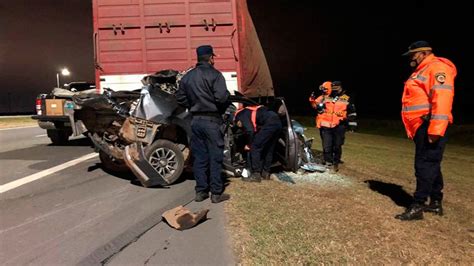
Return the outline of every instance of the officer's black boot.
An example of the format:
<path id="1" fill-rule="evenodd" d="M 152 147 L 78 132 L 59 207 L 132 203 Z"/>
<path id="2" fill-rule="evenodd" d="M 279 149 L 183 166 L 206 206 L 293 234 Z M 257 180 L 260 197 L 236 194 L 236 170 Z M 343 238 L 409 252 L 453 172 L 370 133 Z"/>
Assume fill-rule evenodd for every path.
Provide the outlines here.
<path id="1" fill-rule="evenodd" d="M 410 206 L 410 207 L 406 209 L 404 213 L 396 215 L 395 218 L 403 221 L 418 220 L 419 220 L 423 219 L 423 215 L 424 205 L 419 203 L 415 203 Z"/>
<path id="2" fill-rule="evenodd" d="M 212 194 L 211 197 L 211 202 L 214 203 L 219 203 L 224 201 L 230 199 L 230 196 L 227 194 Z"/>
<path id="3" fill-rule="evenodd" d="M 338 172 L 339 170 L 339 165 L 340 164 L 336 163 L 332 165 L 334 166 L 332 168 L 334 172 Z"/>
<path id="4" fill-rule="evenodd" d="M 270 172 L 268 172 L 264 170 L 261 172 L 261 178 L 264 180 L 270 180 Z"/>
<path id="5" fill-rule="evenodd" d="M 442 216 L 443 214 L 442 202 L 439 200 L 431 200 L 429 205 L 425 206 L 424 209 L 425 212 L 431 212 L 437 215 Z"/>
<path id="6" fill-rule="evenodd" d="M 208 198 L 209 198 L 209 193 L 205 192 L 196 192 L 195 201 L 197 202 L 201 202 Z"/>
<path id="7" fill-rule="evenodd" d="M 261 176 L 260 172 L 254 172 L 247 178 L 242 178 L 243 181 L 248 182 L 261 182 Z"/>

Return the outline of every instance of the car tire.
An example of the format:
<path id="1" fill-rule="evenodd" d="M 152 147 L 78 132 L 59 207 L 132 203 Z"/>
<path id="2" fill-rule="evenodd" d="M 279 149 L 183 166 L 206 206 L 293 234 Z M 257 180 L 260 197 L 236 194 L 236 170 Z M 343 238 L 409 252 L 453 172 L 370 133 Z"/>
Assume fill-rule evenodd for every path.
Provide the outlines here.
<path id="1" fill-rule="evenodd" d="M 128 167 L 123 160 L 113 158 L 103 151 L 101 149 L 99 152 L 99 158 L 102 164 L 103 169 L 107 172 L 117 173 L 121 173 L 125 172 L 130 171 Z"/>
<path id="2" fill-rule="evenodd" d="M 63 145 L 67 144 L 69 137 L 69 132 L 65 130 L 59 130 L 49 129 L 48 131 L 47 129 L 47 134 L 54 146 L 55 145 Z"/>
<path id="3" fill-rule="evenodd" d="M 145 150 L 145 156 L 148 161 L 157 172 L 160 173 L 169 184 L 172 184 L 177 181 L 180 177 L 183 171 L 184 167 L 184 158 L 182 150 L 178 145 L 168 140 L 160 139 L 155 141 L 149 146 Z"/>

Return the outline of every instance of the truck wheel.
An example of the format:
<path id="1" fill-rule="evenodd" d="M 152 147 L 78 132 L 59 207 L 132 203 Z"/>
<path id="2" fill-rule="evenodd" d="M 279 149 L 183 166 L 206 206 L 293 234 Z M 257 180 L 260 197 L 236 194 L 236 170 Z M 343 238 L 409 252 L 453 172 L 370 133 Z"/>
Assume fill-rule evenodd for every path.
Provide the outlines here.
<path id="1" fill-rule="evenodd" d="M 153 167 L 159 173 L 171 184 L 175 182 L 181 175 L 183 171 L 184 165 L 184 157 L 182 151 L 179 146 L 169 140 L 159 139 L 154 142 L 149 146 L 145 149 L 145 156 L 149 162 Z"/>
<path id="2" fill-rule="evenodd" d="M 129 171 L 128 167 L 123 160 L 116 159 L 110 156 L 106 153 L 101 150 L 99 152 L 99 158 L 102 164 L 104 170 L 109 171 L 115 173 L 120 173 Z"/>
<path id="3" fill-rule="evenodd" d="M 47 129 L 47 134 L 51 141 L 54 145 L 65 145 L 68 141 L 69 135 L 70 135 L 68 131 L 64 130 L 59 130 L 49 129 L 48 131 Z"/>

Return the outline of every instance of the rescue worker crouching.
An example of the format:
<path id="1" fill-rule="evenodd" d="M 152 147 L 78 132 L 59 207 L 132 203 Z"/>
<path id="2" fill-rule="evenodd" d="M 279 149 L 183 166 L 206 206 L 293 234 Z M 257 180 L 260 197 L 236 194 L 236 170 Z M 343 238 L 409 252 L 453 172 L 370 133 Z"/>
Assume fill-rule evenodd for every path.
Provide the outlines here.
<path id="1" fill-rule="evenodd" d="M 268 180 L 270 177 L 270 168 L 272 163 L 274 150 L 282 129 L 282 124 L 279 115 L 264 106 L 248 106 L 237 111 L 234 120 L 237 127 L 243 129 L 246 139 L 246 149 L 249 153 L 247 164 L 251 172 L 250 177 L 241 179 L 244 181 L 260 182 L 262 178 Z"/>
<path id="2" fill-rule="evenodd" d="M 318 113 L 316 119 L 316 125 L 319 129 L 323 148 L 323 164 L 324 164 L 332 168 L 332 170 L 337 172 L 339 169 L 339 164 L 343 162 L 341 161 L 342 151 L 342 145 L 344 144 L 346 127 L 348 125 L 353 128 L 358 125 L 355 120 L 356 116 L 354 105 L 350 101 L 350 97 L 344 93 L 341 82 L 339 81 L 332 82 L 326 81 L 319 87 L 323 94 L 316 98 L 314 93 L 310 96 L 309 100 L 312 107 L 316 109 Z"/>

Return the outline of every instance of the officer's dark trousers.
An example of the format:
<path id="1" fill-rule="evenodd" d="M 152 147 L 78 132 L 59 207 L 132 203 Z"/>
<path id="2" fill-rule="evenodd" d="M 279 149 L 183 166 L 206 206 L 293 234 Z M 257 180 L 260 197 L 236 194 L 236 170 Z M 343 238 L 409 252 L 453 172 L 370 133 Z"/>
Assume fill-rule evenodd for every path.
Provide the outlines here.
<path id="1" fill-rule="evenodd" d="M 338 164 L 341 160 L 342 150 L 342 145 L 344 144 L 345 134 L 345 126 L 340 124 L 334 128 L 322 127 L 320 129 L 320 135 L 322 140 L 323 152 L 323 157 L 326 162 Z"/>
<path id="2" fill-rule="evenodd" d="M 415 203 L 424 203 L 429 196 L 433 200 L 442 200 L 443 196 L 442 190 L 443 188 L 443 177 L 441 171 L 441 163 L 445 146 L 447 139 L 446 135 L 434 143 L 429 143 L 427 131 L 430 122 L 424 122 L 417 131 L 415 135 L 414 140 L 416 146 L 415 157 L 415 162 L 416 190 L 414 194 Z"/>
<path id="3" fill-rule="evenodd" d="M 263 170 L 269 172 L 272 163 L 273 157 L 274 149 L 278 140 L 282 127 L 280 120 L 275 120 L 274 122 L 270 121 L 261 127 L 255 135 L 252 143 L 251 144 L 250 154 L 251 160 L 251 172 L 260 172 Z"/>
<path id="4" fill-rule="evenodd" d="M 220 129 L 222 122 L 220 119 L 212 117 L 200 117 L 194 117 L 191 124 L 192 131 L 191 142 L 191 149 L 194 161 L 193 166 L 193 171 L 196 182 L 195 192 L 206 192 L 210 191 L 213 194 L 221 194 L 223 191 L 223 182 L 221 174 L 223 159 L 223 154 L 224 144 L 223 135 Z"/>

